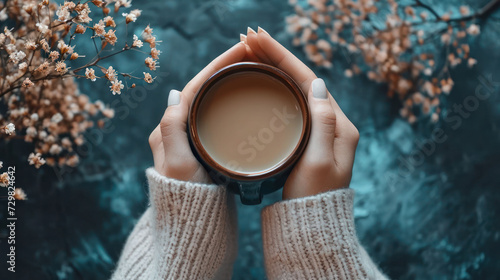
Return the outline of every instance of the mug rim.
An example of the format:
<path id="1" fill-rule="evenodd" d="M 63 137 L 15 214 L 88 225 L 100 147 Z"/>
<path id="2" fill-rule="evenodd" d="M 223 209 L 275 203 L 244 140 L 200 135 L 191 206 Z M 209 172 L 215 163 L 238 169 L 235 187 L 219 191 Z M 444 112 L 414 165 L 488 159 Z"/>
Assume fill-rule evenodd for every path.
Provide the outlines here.
<path id="1" fill-rule="evenodd" d="M 309 139 L 311 127 L 311 121 L 310 112 L 306 95 L 292 78 L 282 70 L 273 66 L 267 64 L 254 62 L 239 62 L 227 66 L 219 70 L 211 76 L 205 81 L 197 92 L 191 104 L 188 116 L 188 128 L 191 140 L 196 151 L 203 161 L 213 169 L 225 176 L 240 181 L 256 181 L 268 178 L 280 173 L 296 162 L 304 150 Z M 251 71 L 266 74 L 276 79 L 286 86 L 296 98 L 299 105 L 303 121 L 301 134 L 298 142 L 291 153 L 276 164 L 270 168 L 257 172 L 240 172 L 229 169 L 223 166 L 210 156 L 201 143 L 198 133 L 197 126 L 197 115 L 201 102 L 205 96 L 214 85 L 225 77 L 246 71 Z"/>

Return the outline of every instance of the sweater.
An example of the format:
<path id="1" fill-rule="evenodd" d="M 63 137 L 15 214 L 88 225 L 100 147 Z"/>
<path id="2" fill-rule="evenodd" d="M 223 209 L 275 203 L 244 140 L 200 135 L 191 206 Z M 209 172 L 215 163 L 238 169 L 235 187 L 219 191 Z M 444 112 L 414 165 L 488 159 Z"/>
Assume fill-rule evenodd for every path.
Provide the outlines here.
<path id="1" fill-rule="evenodd" d="M 164 279 L 231 279 L 232 267 L 237 255 L 237 228 L 234 196 L 222 186 L 181 181 L 160 175 L 153 167 L 146 170 L 149 186 L 150 204 L 133 229 L 126 242 L 111 280 L 147 279 L 151 280 Z M 379 270 L 358 241 L 354 225 L 353 208 L 354 191 L 350 189 L 340 189 L 308 197 L 278 202 L 265 208 L 262 213 L 262 228 L 265 266 L 268 279 L 387 279 Z"/>

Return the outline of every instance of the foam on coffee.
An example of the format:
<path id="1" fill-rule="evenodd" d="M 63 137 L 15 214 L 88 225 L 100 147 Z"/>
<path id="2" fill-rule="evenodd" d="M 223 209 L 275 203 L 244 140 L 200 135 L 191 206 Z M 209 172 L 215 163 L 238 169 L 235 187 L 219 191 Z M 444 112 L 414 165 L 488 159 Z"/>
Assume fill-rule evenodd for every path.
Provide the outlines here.
<path id="1" fill-rule="evenodd" d="M 299 104 L 295 96 L 283 83 L 271 76 L 256 71 L 248 71 L 229 75 L 213 85 L 203 98 L 200 104 L 197 117 L 197 130 L 200 141 L 207 153 L 219 164 L 226 168 L 243 173 L 253 173 L 266 171 L 277 165 L 291 154 L 300 140 L 303 124 L 303 120 Z"/>

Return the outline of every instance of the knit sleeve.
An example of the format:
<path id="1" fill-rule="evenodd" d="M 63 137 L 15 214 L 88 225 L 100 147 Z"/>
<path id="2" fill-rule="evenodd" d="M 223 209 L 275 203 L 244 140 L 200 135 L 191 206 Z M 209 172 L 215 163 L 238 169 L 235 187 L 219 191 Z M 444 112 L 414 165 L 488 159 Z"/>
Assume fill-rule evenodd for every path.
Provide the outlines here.
<path id="1" fill-rule="evenodd" d="M 303 198 L 295 199 L 279 202 L 265 208 L 262 213 L 264 254 L 267 273 L 269 280 L 282 279 L 387 279 L 378 269 L 360 244 L 356 235 L 353 214 L 353 207 L 354 191 L 350 189 L 341 189 Z"/>
<path id="2" fill-rule="evenodd" d="M 237 247 L 235 205 L 233 196 L 220 186 L 179 181 L 162 176 L 151 167 L 146 172 L 149 184 L 150 205 L 138 222 L 127 240 L 115 271 L 112 276 L 113 280 L 136 279 L 230 279 L 232 274 L 232 266 L 236 256 Z"/>

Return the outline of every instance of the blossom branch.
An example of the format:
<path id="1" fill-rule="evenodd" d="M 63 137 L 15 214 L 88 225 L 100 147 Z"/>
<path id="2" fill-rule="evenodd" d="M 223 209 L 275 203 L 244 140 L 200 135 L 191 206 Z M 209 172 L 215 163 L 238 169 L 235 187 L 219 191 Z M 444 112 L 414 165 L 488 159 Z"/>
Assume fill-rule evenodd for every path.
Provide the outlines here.
<path id="1" fill-rule="evenodd" d="M 470 56 L 470 47 L 465 39 L 480 34 L 480 27 L 474 21 L 484 19 L 500 7 L 500 0 L 493 0 L 472 14 L 468 6 L 459 6 L 460 16 L 451 18 L 449 13 L 440 14 L 431 6 L 419 0 L 410 5 L 399 5 L 396 0 L 378 1 L 332 1 L 310 0 L 308 8 L 296 3 L 295 14 L 287 18 L 288 29 L 294 36 L 293 45 L 302 46 L 309 60 L 322 67 L 331 67 L 333 54 L 339 50 L 350 53 L 346 56 L 350 65 L 344 72 L 347 77 L 365 72 L 370 80 L 387 83 L 387 93 L 389 97 L 397 96 L 401 101 L 401 115 L 411 123 L 416 122 L 418 111 L 435 121 L 439 119 L 441 95 L 450 93 L 454 84 L 449 73 L 450 69 L 466 61 L 470 68 L 478 62 Z M 425 44 L 432 43 L 439 43 L 434 40 L 436 36 L 440 36 L 440 43 L 446 48 L 445 57 L 434 55 Z M 382 15 L 385 25 L 374 24 L 373 20 L 380 17 L 380 10 L 389 10 L 388 14 Z M 425 10 L 418 14 L 416 8 Z M 434 18 L 428 20 L 429 12 Z M 372 27 L 367 29 L 365 23 Z"/>
<path id="2" fill-rule="evenodd" d="M 142 12 L 136 9 L 122 13 L 118 10 L 130 8 L 131 0 L 107 0 L 66 1 L 59 6 L 49 0 L 10 0 L 3 4 L 0 22 L 10 24 L 4 17 L 16 19 L 16 28 L 0 30 L 0 60 L 1 66 L 0 85 L 0 100 L 8 110 L 0 119 L 0 139 L 11 139 L 22 140 L 33 144 L 34 152 L 28 157 L 28 163 L 38 168 L 46 163 L 52 166 L 76 166 L 79 158 L 73 147 L 84 144 L 83 133 L 96 123 L 98 127 L 103 127 L 105 119 L 114 117 L 114 110 L 100 101 L 91 102 L 88 96 L 78 90 L 75 78 L 84 78 L 94 81 L 98 78 L 105 78 L 110 85 L 110 91 L 114 94 L 120 94 L 124 86 L 118 78 L 133 79 L 142 79 L 129 73 L 118 72 L 111 65 L 106 69 L 99 64 L 101 62 L 129 50 L 138 50 L 144 46 L 142 40 L 149 45 L 149 52 L 139 51 L 147 56 L 143 63 L 153 72 L 158 66 L 157 62 L 160 52 L 155 48 L 158 43 L 149 26 L 144 29 L 141 41 L 135 34 L 131 45 L 125 43 L 131 39 L 124 38 L 125 46 L 120 50 L 102 55 L 108 45 L 114 46 L 119 41 L 115 34 L 120 27 L 125 28 L 128 35 L 128 24 L 135 22 Z M 92 58 L 75 69 L 70 69 L 68 62 L 87 56 L 83 50 L 81 55 L 74 50 L 79 47 L 77 37 L 83 37 L 87 28 L 92 30 L 91 36 L 95 51 Z M 110 10 L 108 5 L 114 5 L 114 13 L 124 16 L 124 21 L 115 19 L 109 15 Z M 144 72 L 144 82 L 152 83 L 155 79 L 148 73 Z M 102 70 L 104 76 L 96 77 L 94 68 Z M 92 4 L 103 13 L 90 13 Z M 97 45 L 97 36 L 100 41 L 100 49 Z M 85 74 L 80 73 L 85 68 Z"/>

